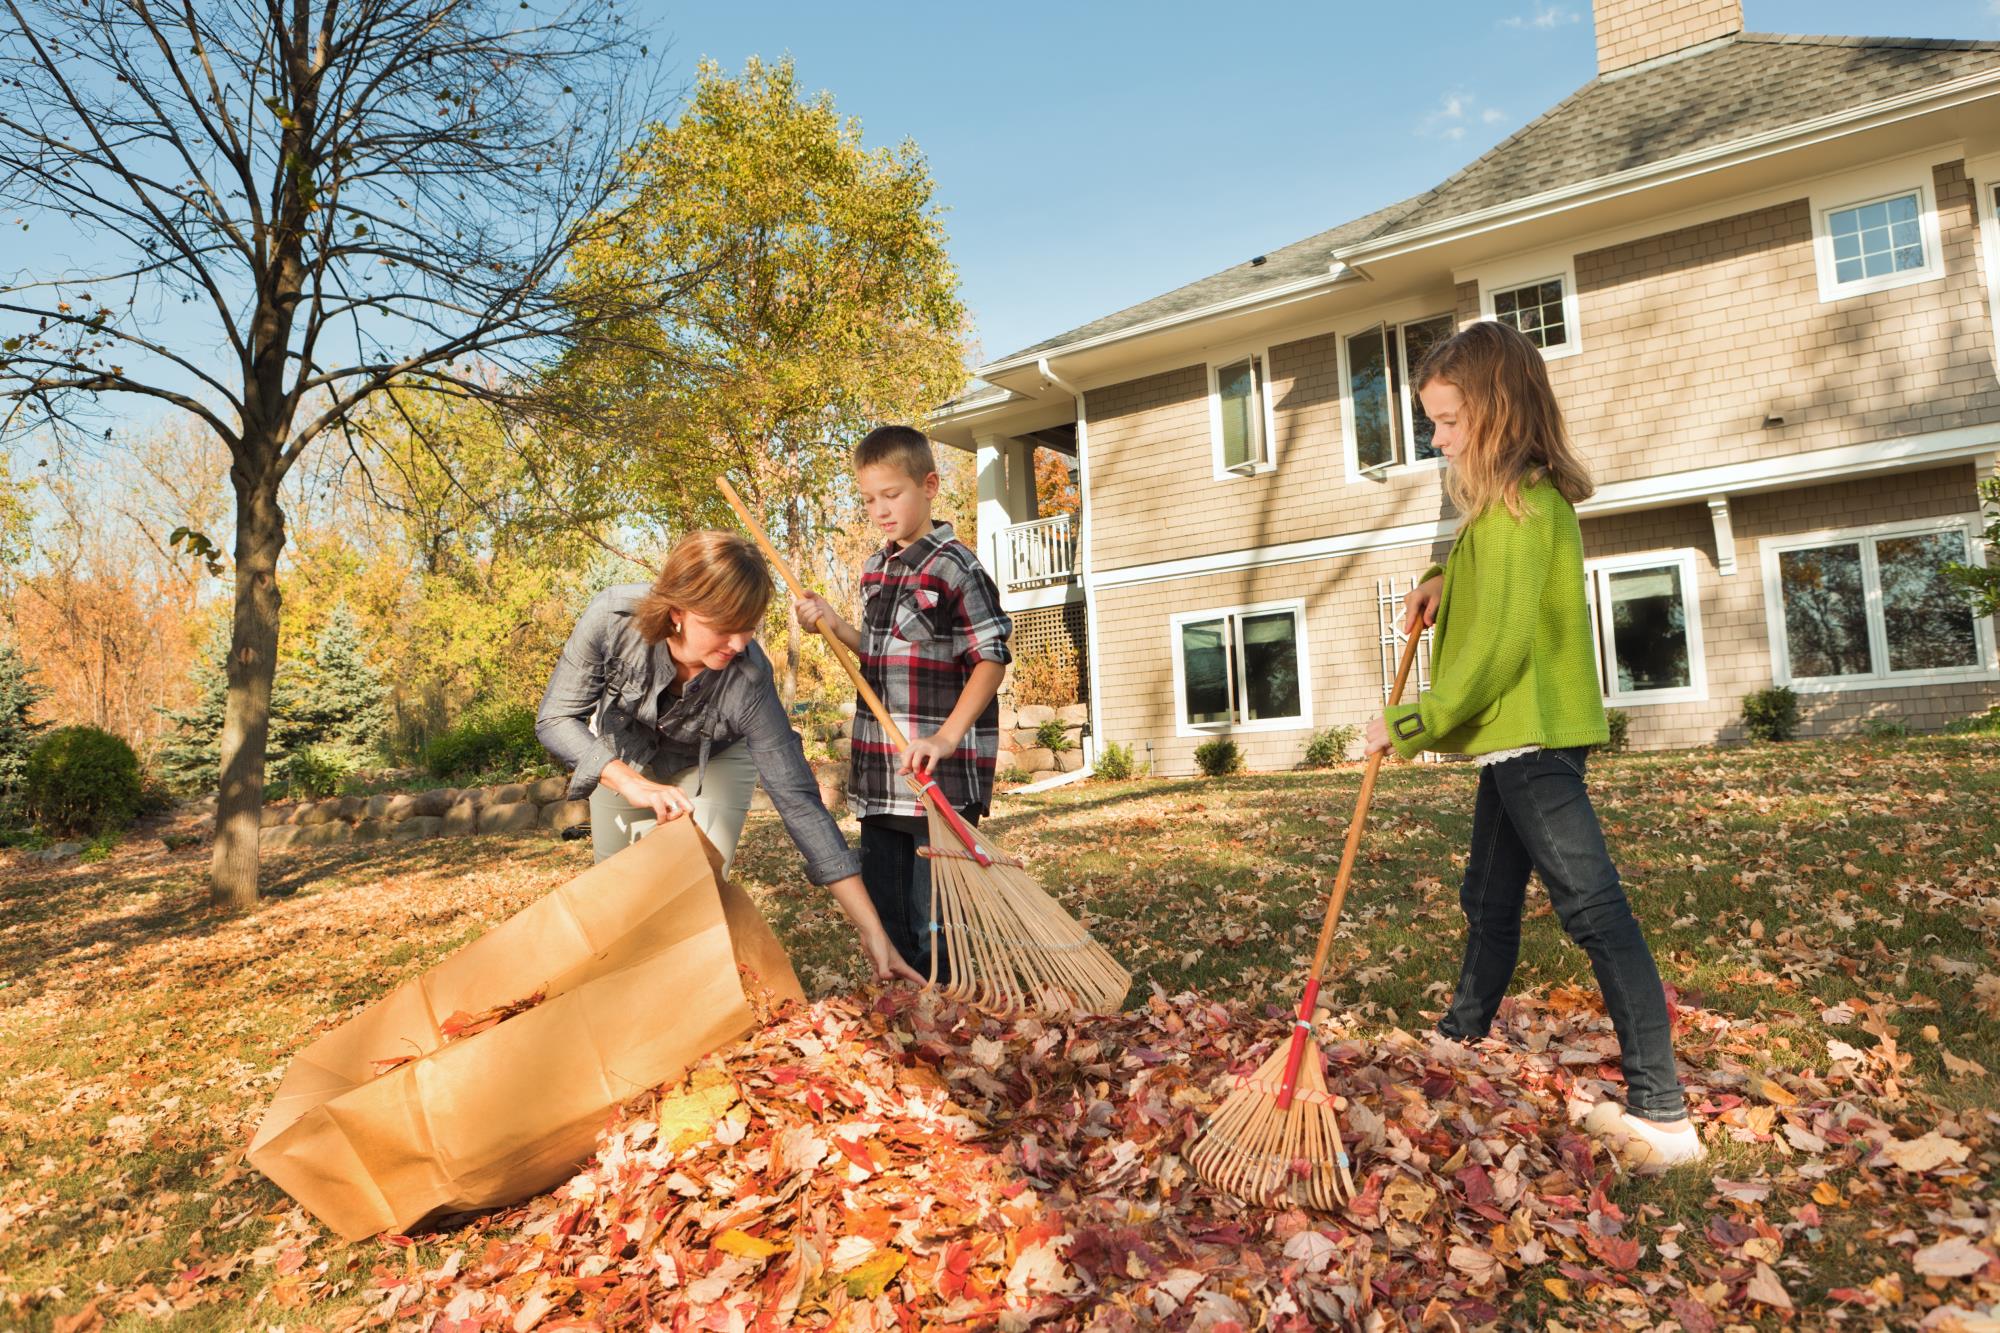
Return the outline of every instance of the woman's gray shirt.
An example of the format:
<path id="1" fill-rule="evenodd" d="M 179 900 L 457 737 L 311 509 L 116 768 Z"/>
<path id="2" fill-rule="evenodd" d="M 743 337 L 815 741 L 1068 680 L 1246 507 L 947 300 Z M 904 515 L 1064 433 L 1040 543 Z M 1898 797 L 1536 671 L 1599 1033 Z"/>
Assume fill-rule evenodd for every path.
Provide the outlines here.
<path id="1" fill-rule="evenodd" d="M 776 691 L 771 662 L 755 641 L 724 670 L 703 670 L 660 712 L 666 688 L 674 680 L 674 664 L 667 644 L 648 644 L 639 632 L 633 615 L 648 585 L 632 584 L 610 587 L 592 600 L 566 644 L 537 713 L 536 735 L 547 750 L 572 770 L 568 796 L 580 800 L 598 786 L 603 768 L 614 759 L 664 776 L 693 766 L 697 771 L 693 795 L 699 793 L 709 755 L 739 741 L 747 743 L 761 782 L 805 860 L 809 878 L 820 885 L 859 873 L 860 863 L 820 799 L 818 785 Z"/>

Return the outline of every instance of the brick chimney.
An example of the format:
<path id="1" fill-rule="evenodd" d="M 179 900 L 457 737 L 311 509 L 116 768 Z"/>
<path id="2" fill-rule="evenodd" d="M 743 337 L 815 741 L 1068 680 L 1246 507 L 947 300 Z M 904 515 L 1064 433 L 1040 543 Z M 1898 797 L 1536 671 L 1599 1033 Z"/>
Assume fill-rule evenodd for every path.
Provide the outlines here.
<path id="1" fill-rule="evenodd" d="M 1593 0 L 1599 75 L 1604 75 L 1700 44 L 1743 31 L 1742 0 Z"/>

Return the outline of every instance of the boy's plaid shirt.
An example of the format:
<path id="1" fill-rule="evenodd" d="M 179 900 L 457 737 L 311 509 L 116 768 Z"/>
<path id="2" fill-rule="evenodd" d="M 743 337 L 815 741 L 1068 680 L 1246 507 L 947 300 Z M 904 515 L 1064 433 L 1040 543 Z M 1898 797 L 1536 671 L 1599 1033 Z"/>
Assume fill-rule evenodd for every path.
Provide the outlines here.
<path id="1" fill-rule="evenodd" d="M 945 722 L 978 662 L 1010 663 L 1011 620 L 1001 609 L 998 589 L 972 550 L 956 539 L 951 524 L 937 522 L 929 533 L 894 553 L 886 545 L 869 556 L 862 574 L 861 667 L 865 678 L 911 741 L 931 734 Z M 897 751 L 870 710 L 858 701 L 852 737 L 850 804 L 857 816 L 923 814 L 916 792 L 896 773 Z M 998 700 L 989 702 L 952 754 L 933 765 L 932 774 L 946 797 L 955 807 L 987 811 L 997 760 Z"/>

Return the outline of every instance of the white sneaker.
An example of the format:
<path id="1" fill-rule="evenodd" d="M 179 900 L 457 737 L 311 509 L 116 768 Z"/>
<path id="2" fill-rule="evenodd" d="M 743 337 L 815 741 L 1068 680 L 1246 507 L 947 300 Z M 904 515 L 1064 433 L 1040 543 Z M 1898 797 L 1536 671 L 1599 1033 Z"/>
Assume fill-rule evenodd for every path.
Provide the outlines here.
<path id="1" fill-rule="evenodd" d="M 1705 1149 L 1690 1118 L 1666 1125 L 1635 1115 L 1616 1103 L 1607 1101 L 1598 1104 L 1585 1119 L 1582 1127 L 1584 1132 L 1601 1141 L 1629 1168 L 1642 1174 L 1655 1174 L 1705 1157 Z"/>

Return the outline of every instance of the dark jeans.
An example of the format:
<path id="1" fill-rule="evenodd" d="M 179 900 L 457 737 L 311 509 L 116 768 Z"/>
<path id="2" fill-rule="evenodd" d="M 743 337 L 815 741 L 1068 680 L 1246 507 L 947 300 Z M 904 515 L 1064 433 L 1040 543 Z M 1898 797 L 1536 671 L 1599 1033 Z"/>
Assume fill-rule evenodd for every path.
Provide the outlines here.
<path id="1" fill-rule="evenodd" d="M 1477 1039 L 1487 1034 L 1517 965 L 1526 886 L 1532 870 L 1539 873 L 1563 929 L 1587 953 L 1620 1043 L 1629 1111 L 1652 1121 L 1673 1122 L 1686 1117 L 1685 1097 L 1675 1069 L 1669 1014 L 1657 967 L 1624 893 L 1585 788 L 1586 748 L 1547 750 L 1484 767 L 1479 780 L 1470 853 L 1460 896 L 1469 932 L 1460 980 L 1439 1030 L 1454 1038 Z"/>
<path id="2" fill-rule="evenodd" d="M 909 966 L 929 978 L 932 962 L 932 902 L 929 860 L 918 855 L 918 849 L 929 845 L 927 816 L 874 815 L 862 818 L 859 845 L 862 881 L 892 943 Z M 949 953 L 940 949 L 937 955 L 937 981 L 941 986 L 951 980 Z M 979 823 L 979 812 L 970 808 L 960 811 L 969 825 Z"/>

